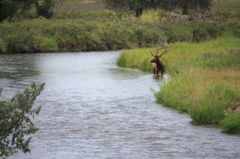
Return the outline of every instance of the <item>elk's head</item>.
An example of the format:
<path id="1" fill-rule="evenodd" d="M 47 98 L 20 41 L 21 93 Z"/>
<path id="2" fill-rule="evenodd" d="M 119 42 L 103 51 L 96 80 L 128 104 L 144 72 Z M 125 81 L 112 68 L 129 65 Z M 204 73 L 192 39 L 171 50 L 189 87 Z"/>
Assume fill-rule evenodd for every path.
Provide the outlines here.
<path id="1" fill-rule="evenodd" d="M 158 75 L 158 71 L 161 71 L 162 73 L 162 75 L 163 77 L 164 63 L 161 58 L 161 56 L 162 56 L 169 51 L 173 49 L 171 47 L 162 45 L 159 49 L 158 46 L 155 54 L 155 56 L 150 50 L 151 55 L 155 58 L 151 60 L 152 65 L 154 73 L 155 76 L 155 74 Z M 159 56 L 158 53 L 161 49 L 162 50 L 164 49 L 164 50 Z"/>

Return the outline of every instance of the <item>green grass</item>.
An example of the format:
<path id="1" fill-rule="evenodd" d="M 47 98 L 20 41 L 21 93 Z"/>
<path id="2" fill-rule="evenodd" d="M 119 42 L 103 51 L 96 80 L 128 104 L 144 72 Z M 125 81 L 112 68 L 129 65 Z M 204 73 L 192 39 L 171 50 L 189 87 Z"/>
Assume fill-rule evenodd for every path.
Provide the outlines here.
<path id="1" fill-rule="evenodd" d="M 239 134 L 240 132 L 240 113 L 235 113 L 233 114 L 232 114 L 222 120 L 220 124 L 222 129 L 224 130 L 222 131 L 228 133 Z"/>
<path id="2" fill-rule="evenodd" d="M 219 124 L 226 118 L 225 113 L 228 109 L 228 107 L 240 102 L 240 50 L 240 39 L 233 37 L 224 37 L 226 38 L 221 38 L 211 41 L 199 43 L 180 43 L 170 44 L 174 49 L 162 56 L 165 63 L 166 72 L 172 75 L 172 79 L 166 83 L 162 83 L 160 86 L 160 91 L 154 93 L 157 102 L 162 103 L 166 106 L 174 108 L 182 112 L 187 112 L 192 119 L 194 123 L 203 124 Z M 151 49 L 138 49 L 127 51 L 123 51 L 118 58 L 118 65 L 125 67 L 137 68 L 151 72 L 151 67 L 150 60 L 153 58 L 150 54 L 150 50 L 154 51 L 155 47 Z M 144 63 L 148 60 L 148 64 Z"/>

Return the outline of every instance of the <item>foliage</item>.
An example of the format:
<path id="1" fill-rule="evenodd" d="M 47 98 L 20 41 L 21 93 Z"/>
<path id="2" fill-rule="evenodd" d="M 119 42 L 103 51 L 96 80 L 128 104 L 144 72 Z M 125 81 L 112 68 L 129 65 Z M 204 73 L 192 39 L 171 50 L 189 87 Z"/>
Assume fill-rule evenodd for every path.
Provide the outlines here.
<path id="1" fill-rule="evenodd" d="M 234 113 L 229 116 L 223 119 L 220 124 L 223 131 L 223 132 L 230 133 L 239 134 L 240 132 L 240 113 Z"/>
<path id="2" fill-rule="evenodd" d="M 54 1 L 52 0 L 44 0 L 43 2 L 37 1 L 36 0 L 36 5 L 35 3 L 37 10 L 38 17 L 39 16 L 41 16 L 46 18 L 50 18 L 52 17 L 54 12 L 53 13 L 53 8 L 55 5 Z"/>
<path id="3" fill-rule="evenodd" d="M 9 18 L 9 19 L 11 18 L 18 13 L 19 10 L 22 13 L 27 11 L 31 8 L 31 4 L 32 5 L 37 1 L 35 0 L 0 0 L 0 22 L 1 22 L 5 19 Z"/>
<path id="4" fill-rule="evenodd" d="M 105 9 L 100 0 L 95 0 L 93 4 L 88 1 L 82 1 L 72 0 L 70 1 L 66 1 L 54 16 L 51 20 L 40 17 L 38 19 L 26 20 L 22 20 L 12 23 L 5 21 L 1 23 L 0 22 L 1 52 L 6 53 L 42 52 L 61 51 L 95 51 L 123 49 L 127 49 L 139 47 L 149 47 L 157 44 L 161 35 L 164 35 L 168 43 L 185 42 L 202 42 L 226 36 L 231 36 L 240 37 L 240 23 L 237 19 L 233 19 L 220 23 L 217 21 L 185 21 L 174 19 L 167 19 L 169 13 L 162 10 L 158 11 L 158 10 L 149 9 L 141 15 L 143 16 L 137 18 L 127 13 L 118 13 Z M 62 2 L 63 1 L 57 0 L 55 4 Z M 29 16 L 30 18 L 31 12 L 36 12 L 31 10 Z M 58 8 L 60 6 L 56 6 L 54 9 Z M 50 43 L 47 45 L 43 44 L 45 43 Z"/>
<path id="5" fill-rule="evenodd" d="M 158 14 L 150 11 L 139 18 L 120 16 L 115 15 L 110 12 L 111 19 L 107 18 L 102 18 L 97 24 L 93 18 L 93 20 L 71 19 L 67 20 L 61 19 L 55 19 L 49 20 L 42 18 L 32 20 L 28 20 L 12 23 L 5 21 L 0 24 L 0 28 L 2 31 L 0 34 L 2 41 L 5 47 L 4 52 L 8 52 L 12 53 L 17 52 L 33 52 L 66 51 L 87 51 L 119 49 L 126 49 L 140 47 L 148 47 L 152 45 L 156 45 L 159 41 L 159 37 L 164 35 L 168 43 L 203 41 L 214 39 L 222 36 L 226 33 L 233 34 L 230 30 L 236 30 L 240 24 L 238 21 L 235 25 L 231 22 L 232 25 L 220 24 L 213 22 L 184 22 L 177 20 L 158 19 Z M 41 45 L 43 39 L 52 39 L 52 48 L 41 48 L 45 45 Z"/>
<path id="6" fill-rule="evenodd" d="M 127 50 L 122 52 L 118 58 L 117 61 L 117 65 L 118 65 L 122 67 L 134 68 L 138 68 L 145 71 L 151 71 L 152 69 L 150 64 L 150 60 L 152 59 L 151 53 L 150 55 L 150 49 L 136 49 L 128 51 Z M 151 49 L 152 52 L 154 50 L 152 49 Z"/>
<path id="7" fill-rule="evenodd" d="M 201 12 L 205 11 L 210 10 L 209 6 L 210 7 L 212 3 L 212 0 L 190 0 L 192 1 L 186 0 L 176 0 L 174 1 L 170 4 L 174 6 L 171 8 L 181 8 L 182 10 L 182 14 L 183 14 L 187 15 L 189 12 L 189 10 L 201 11 Z"/>
<path id="8" fill-rule="evenodd" d="M 37 108 L 33 108 L 34 102 L 36 98 L 41 92 L 44 88 L 44 83 L 38 86 L 37 87 L 35 83 L 31 83 L 31 88 L 26 88 L 22 93 L 18 92 L 10 100 L 0 101 L 0 156 L 8 156 L 21 150 L 25 153 L 30 151 L 29 145 L 31 137 L 26 138 L 28 135 L 36 133 L 37 129 L 31 119 L 40 112 L 41 106 Z M 0 93 L 3 91 L 1 89 Z"/>
<path id="9" fill-rule="evenodd" d="M 240 5 L 239 0 L 230 0 L 226 1 L 224 0 L 219 1 L 221 2 L 213 3 L 213 6 L 211 8 L 213 14 L 215 18 L 219 20 L 220 21 L 225 21 L 226 19 L 230 19 L 239 18 L 240 16 L 240 9 L 239 11 Z"/>
<path id="10" fill-rule="evenodd" d="M 193 40 L 191 41 L 197 42 L 209 40 L 214 39 L 218 37 L 221 37 L 224 31 L 224 29 L 221 24 L 212 22 L 211 21 L 209 22 L 200 23 L 196 22 L 193 26 L 193 38 L 192 36 Z"/>
<path id="11" fill-rule="evenodd" d="M 210 10 L 209 7 L 211 6 L 212 0 L 200 0 L 202 1 L 196 0 L 190 0 L 192 1 L 186 0 L 170 0 L 172 1 L 166 0 L 160 0 L 162 1 L 156 0 L 111 0 L 104 0 L 105 4 L 111 9 L 126 11 L 130 10 L 136 13 L 136 17 L 138 17 L 142 15 L 142 11 L 151 8 L 155 8 L 153 9 L 159 8 L 164 9 L 167 11 L 172 11 L 176 9 L 176 8 L 180 8 L 183 10 L 183 14 L 188 14 L 188 10 L 195 10 L 195 11 L 199 10 L 203 11 Z"/>
<path id="12" fill-rule="evenodd" d="M 159 92 L 154 92 L 157 102 L 163 103 L 165 105 L 176 109 L 182 112 L 188 112 L 194 123 L 212 123 L 217 124 L 226 118 L 225 113 L 228 109 L 228 107 L 240 101 L 240 95 L 239 50 L 239 45 L 240 39 L 230 36 L 223 38 L 219 38 L 216 40 L 198 43 L 179 43 L 171 44 L 173 49 L 162 57 L 165 64 L 165 68 L 166 72 L 172 75 L 172 79 L 167 82 L 162 82 Z M 151 71 L 151 65 L 149 61 L 145 68 L 142 68 L 143 62 L 151 60 L 150 49 L 134 49 L 136 50 L 124 51 L 119 56 L 117 64 L 124 67 L 129 67 L 138 68 L 144 70 Z M 230 123 L 226 123 L 230 127 Z"/>
<path id="13" fill-rule="evenodd" d="M 193 122 L 200 124 L 206 123 L 209 124 L 217 124 L 221 122 L 224 118 L 224 113 L 228 108 L 226 107 L 240 100 L 240 90 L 233 85 L 223 82 L 225 83 L 222 83 L 216 84 L 207 88 L 206 87 L 206 92 L 204 92 L 204 96 L 200 100 L 199 99 L 195 105 L 189 108 L 189 112 L 190 116 L 193 120 Z"/>
<path id="14" fill-rule="evenodd" d="M 214 53 L 208 52 L 209 53 L 204 53 L 202 59 L 202 67 L 207 68 L 213 68 L 217 69 L 232 68 L 238 70 L 240 69 L 240 51 L 239 49 L 235 50 L 232 50 L 232 49 L 228 51 L 227 54 L 226 54 L 222 52 L 218 53 Z"/>
<path id="15" fill-rule="evenodd" d="M 167 83 L 162 83 L 160 86 L 160 90 L 162 90 L 154 94 L 157 100 L 157 102 L 162 103 L 163 103 L 167 106 L 172 107 L 180 111 L 184 112 L 188 112 L 189 107 L 193 104 L 194 100 L 193 102 L 194 99 L 190 100 L 189 97 L 194 95 L 193 94 L 195 93 L 193 88 L 191 87 L 194 86 L 196 83 L 196 81 L 192 82 L 193 80 L 193 78 L 187 78 L 187 76 L 185 75 L 179 75 L 177 76 L 166 84 Z"/>
<path id="16" fill-rule="evenodd" d="M 6 51 L 6 49 L 4 41 L 0 38 L 0 53 L 2 53 Z"/>
<path id="17" fill-rule="evenodd" d="M 123 11 L 127 11 L 131 10 L 131 11 L 135 12 L 136 16 L 136 17 L 140 17 L 142 14 L 143 10 L 145 10 L 151 8 L 156 7 L 157 3 L 157 1 L 153 0 L 122 0 L 104 0 L 105 4 L 111 9 L 115 9 L 118 10 L 118 9 Z"/>

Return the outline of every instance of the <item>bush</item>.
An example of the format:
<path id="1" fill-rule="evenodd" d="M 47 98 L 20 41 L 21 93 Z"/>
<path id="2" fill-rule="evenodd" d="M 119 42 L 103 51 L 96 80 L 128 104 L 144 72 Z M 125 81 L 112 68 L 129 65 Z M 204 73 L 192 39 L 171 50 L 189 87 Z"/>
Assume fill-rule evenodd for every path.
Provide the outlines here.
<path id="1" fill-rule="evenodd" d="M 213 22 L 209 21 L 211 22 L 205 21 L 207 22 L 194 22 L 196 23 L 192 26 L 193 28 L 193 41 L 196 42 L 204 41 L 214 39 L 221 36 L 223 33 L 223 29 L 222 25 L 216 22 Z"/>
<path id="2" fill-rule="evenodd" d="M 54 52 L 58 51 L 58 47 L 54 39 L 53 38 L 49 38 L 44 37 L 40 38 L 38 40 L 39 47 L 41 48 L 41 52 Z"/>
<path id="3" fill-rule="evenodd" d="M 220 125 L 223 131 L 223 132 L 227 133 L 231 133 L 238 134 L 240 133 L 240 113 L 234 113 L 230 115 L 221 121 Z"/>
<path id="4" fill-rule="evenodd" d="M 42 16 L 40 17 L 51 18 L 53 15 L 53 10 L 52 10 L 55 5 L 53 0 L 45 0 L 42 2 L 37 1 L 36 3 L 37 13 L 39 17 Z"/>

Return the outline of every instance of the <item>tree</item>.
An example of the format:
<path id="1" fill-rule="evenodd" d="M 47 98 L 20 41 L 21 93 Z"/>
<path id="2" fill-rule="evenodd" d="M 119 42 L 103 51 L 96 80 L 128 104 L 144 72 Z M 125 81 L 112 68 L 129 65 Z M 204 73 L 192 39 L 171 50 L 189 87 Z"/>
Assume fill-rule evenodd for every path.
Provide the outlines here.
<path id="1" fill-rule="evenodd" d="M 53 11 L 53 7 L 55 6 L 55 2 L 52 0 L 45 0 L 43 1 L 37 1 L 36 4 L 37 12 L 38 16 L 41 16 L 46 18 L 50 18 L 52 17 L 54 12 Z"/>
<path id="2" fill-rule="evenodd" d="M 4 101 L 0 101 L 0 156 L 9 156 L 21 150 L 25 153 L 30 152 L 29 145 L 31 137 L 25 135 L 33 134 L 37 132 L 38 128 L 36 128 L 31 120 L 36 115 L 40 112 L 41 106 L 37 108 L 33 109 L 33 105 L 36 98 L 41 92 L 44 88 L 44 82 L 37 87 L 35 83 L 31 83 L 31 88 L 26 88 L 22 93 L 18 92 L 10 100 Z M 0 89 L 0 96 L 2 92 L 2 89 Z"/>
<path id="3" fill-rule="evenodd" d="M 188 11 L 191 10 L 198 10 L 203 11 L 210 10 L 209 7 L 211 6 L 212 2 L 212 0 L 103 0 L 105 4 L 106 4 L 108 8 L 117 10 L 122 11 L 130 11 L 135 12 L 136 17 L 138 17 L 142 15 L 143 10 L 152 9 L 152 8 L 155 9 L 159 8 L 162 9 L 169 11 L 173 11 L 174 9 L 179 8 L 183 10 L 182 13 L 183 14 L 188 14 Z"/>
<path id="4" fill-rule="evenodd" d="M 134 12 L 136 17 L 138 17 L 142 15 L 143 10 L 146 10 L 150 8 L 156 8 L 158 3 L 161 2 L 158 0 L 104 0 L 104 2 L 107 6 L 108 8 L 123 11 L 130 11 Z"/>
<path id="5" fill-rule="evenodd" d="M 5 19 L 10 19 L 19 12 L 23 13 L 29 10 L 33 4 L 35 4 L 37 0 L 0 0 L 0 22 L 1 22 Z"/>
<path id="6" fill-rule="evenodd" d="M 170 0 L 169 2 L 171 6 L 171 8 L 181 8 L 182 10 L 182 14 L 187 15 L 189 11 L 189 10 L 202 11 L 206 11 L 206 10 L 210 11 L 209 7 L 212 5 L 212 0 Z"/>

